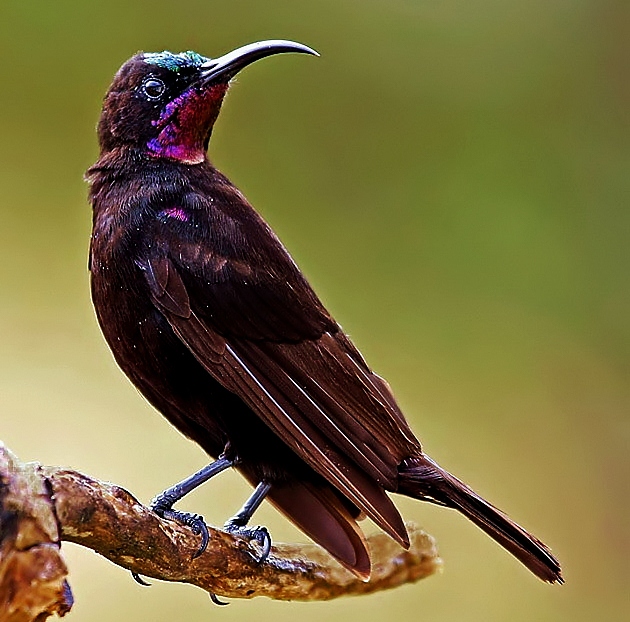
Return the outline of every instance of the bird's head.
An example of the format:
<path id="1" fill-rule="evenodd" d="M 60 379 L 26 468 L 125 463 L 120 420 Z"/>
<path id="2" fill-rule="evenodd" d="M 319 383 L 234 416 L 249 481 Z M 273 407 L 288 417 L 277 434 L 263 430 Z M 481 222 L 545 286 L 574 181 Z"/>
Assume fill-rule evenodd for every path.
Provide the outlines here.
<path id="1" fill-rule="evenodd" d="M 139 53 L 127 61 L 117 73 L 105 97 L 99 125 L 99 139 L 102 153 L 128 148 L 140 151 L 156 158 L 166 158 L 190 164 L 197 164 L 204 161 L 210 135 L 231 79 L 243 68 L 259 59 L 279 53 L 296 52 L 317 55 L 311 48 L 294 42 L 279 40 L 271 40 L 246 45 L 216 59 L 207 58 L 191 51 L 175 54 L 166 51 L 158 53 Z"/>

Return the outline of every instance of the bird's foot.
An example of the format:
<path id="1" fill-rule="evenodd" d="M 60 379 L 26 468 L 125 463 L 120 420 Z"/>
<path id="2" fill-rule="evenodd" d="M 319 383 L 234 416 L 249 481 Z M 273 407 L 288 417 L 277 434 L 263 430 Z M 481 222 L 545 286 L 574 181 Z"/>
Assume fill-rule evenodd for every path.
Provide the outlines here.
<path id="1" fill-rule="evenodd" d="M 151 504 L 151 509 L 159 516 L 165 519 L 174 521 L 182 525 L 190 527 L 194 534 L 201 536 L 201 543 L 197 551 L 193 554 L 192 559 L 199 557 L 206 549 L 210 538 L 208 528 L 202 516 L 196 514 L 175 510 L 170 507 L 165 507 L 157 501 Z"/>
<path id="2" fill-rule="evenodd" d="M 271 537 L 266 527 L 262 526 L 252 527 L 247 527 L 234 520 L 229 520 L 224 526 L 224 530 L 230 533 L 244 538 L 250 541 L 254 541 L 259 545 L 260 551 L 259 555 L 255 560 L 257 564 L 262 564 L 269 556 L 271 549 L 272 542 Z"/>
<path id="3" fill-rule="evenodd" d="M 194 534 L 201 535 L 201 543 L 197 551 L 193 554 L 192 559 L 199 557 L 206 549 L 210 538 L 208 528 L 202 516 L 195 514 L 173 510 L 172 508 L 160 503 L 159 497 L 151 505 L 152 511 L 162 518 L 168 520 L 172 520 L 182 525 L 190 527 Z M 146 581 L 137 572 L 131 572 L 133 579 L 142 586 L 150 586 L 151 584 Z"/>

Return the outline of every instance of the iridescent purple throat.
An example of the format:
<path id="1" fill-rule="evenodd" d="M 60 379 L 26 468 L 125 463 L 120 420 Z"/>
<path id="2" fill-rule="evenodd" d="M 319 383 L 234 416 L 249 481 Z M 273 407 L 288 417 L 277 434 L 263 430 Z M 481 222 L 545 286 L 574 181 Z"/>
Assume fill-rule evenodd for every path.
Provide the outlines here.
<path id="1" fill-rule="evenodd" d="M 199 90 L 195 87 L 191 87 L 166 105 L 157 120 L 152 123 L 159 131 L 158 135 L 147 143 L 147 148 L 151 154 L 157 157 L 164 157 L 190 164 L 198 164 L 205 160 L 206 142 L 212 126 L 218 115 L 221 104 L 227 88 L 227 84 L 218 84 L 206 89 Z"/>

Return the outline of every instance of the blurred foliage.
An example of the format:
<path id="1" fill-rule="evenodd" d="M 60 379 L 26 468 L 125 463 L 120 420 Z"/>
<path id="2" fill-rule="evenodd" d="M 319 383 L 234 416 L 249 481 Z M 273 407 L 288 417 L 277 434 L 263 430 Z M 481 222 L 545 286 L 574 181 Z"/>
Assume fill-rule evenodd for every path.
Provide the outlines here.
<path id="1" fill-rule="evenodd" d="M 86 258 L 91 219 L 82 173 L 98 156 L 94 130 L 103 94 L 119 64 L 138 50 L 194 50 L 212 56 L 263 38 L 291 38 L 319 49 L 322 59 L 286 56 L 263 61 L 239 75 L 214 134 L 210 158 L 238 184 L 278 232 L 327 303 L 377 371 L 388 378 L 429 453 L 549 543 L 565 565 L 565 587 L 543 586 L 469 523 L 448 511 L 402 500 L 399 507 L 437 537 L 445 563 L 445 575 L 392 593 L 323 604 L 237 602 L 218 613 L 201 591 L 167 584 L 143 590 L 123 571 L 88 552 L 67 546 L 77 604 L 71 619 L 95 621 L 114 619 L 187 620 L 311 620 L 454 620 L 617 620 L 627 615 L 629 494 L 630 248 L 630 93 L 629 4 L 624 0 L 526 1 L 466 0 L 205 1 L 165 2 L 3 0 L 0 4 L 0 189 L 0 436 L 21 458 L 68 465 L 127 487 L 144 500 L 203 464 L 206 457 L 146 405 L 114 365 L 96 325 L 89 300 Z M 219 525 L 239 507 L 248 489 L 235 474 L 226 474 L 183 503 Z M 271 509 L 263 508 L 258 516 L 279 540 L 302 537 Z"/>

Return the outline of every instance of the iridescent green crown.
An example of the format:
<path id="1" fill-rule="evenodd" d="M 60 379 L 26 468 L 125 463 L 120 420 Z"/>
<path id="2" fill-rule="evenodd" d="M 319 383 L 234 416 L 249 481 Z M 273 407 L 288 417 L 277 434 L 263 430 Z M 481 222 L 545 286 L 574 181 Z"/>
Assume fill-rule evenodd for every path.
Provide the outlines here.
<path id="1" fill-rule="evenodd" d="M 183 69 L 193 68 L 197 68 L 208 60 L 208 59 L 193 51 L 188 51 L 177 54 L 172 53 L 168 51 L 164 51 L 159 53 L 145 53 L 144 58 L 145 62 L 176 72 L 178 72 Z"/>

